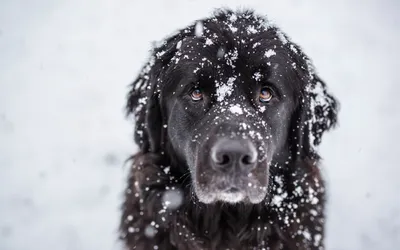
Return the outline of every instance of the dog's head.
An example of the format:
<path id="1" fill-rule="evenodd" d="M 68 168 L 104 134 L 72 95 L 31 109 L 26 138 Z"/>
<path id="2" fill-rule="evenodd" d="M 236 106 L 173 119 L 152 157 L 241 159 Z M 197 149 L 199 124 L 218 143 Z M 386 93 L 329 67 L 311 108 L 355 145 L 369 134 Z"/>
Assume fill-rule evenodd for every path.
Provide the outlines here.
<path id="1" fill-rule="evenodd" d="M 211 18 L 199 21 L 165 40 L 161 45 L 155 47 L 151 57 L 134 83 L 128 97 L 128 113 L 134 113 L 136 118 L 135 140 L 140 146 L 142 151 L 169 155 L 177 160 L 184 171 L 190 171 L 191 179 L 196 195 L 201 202 L 210 203 L 218 200 L 233 203 L 241 201 L 255 203 L 261 202 L 267 194 L 271 163 L 291 162 L 299 158 L 318 158 L 315 148 L 320 142 L 322 134 L 336 123 L 336 100 L 326 92 L 325 85 L 315 73 L 310 62 L 298 46 L 290 41 L 287 36 L 276 27 L 268 24 L 265 19 L 250 12 L 235 13 L 230 11 L 220 11 Z"/>

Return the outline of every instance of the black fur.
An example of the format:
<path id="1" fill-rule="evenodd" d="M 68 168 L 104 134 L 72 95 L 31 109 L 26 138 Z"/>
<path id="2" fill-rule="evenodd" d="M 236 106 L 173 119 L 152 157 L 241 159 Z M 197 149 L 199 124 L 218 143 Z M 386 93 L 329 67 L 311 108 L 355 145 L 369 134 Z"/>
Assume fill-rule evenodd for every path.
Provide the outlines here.
<path id="1" fill-rule="evenodd" d="M 319 157 L 315 149 L 321 142 L 322 134 L 336 124 L 337 114 L 337 101 L 326 90 L 325 84 L 316 74 L 309 60 L 299 47 L 275 26 L 268 25 L 268 21 L 250 11 L 238 12 L 218 10 L 213 17 L 200 21 L 204 29 L 196 31 L 196 24 L 189 26 L 168 38 L 159 46 L 154 48 L 151 58 L 133 84 L 128 96 L 127 110 L 129 115 L 134 114 L 136 119 L 135 140 L 141 151 L 132 157 L 132 166 L 128 180 L 121 223 L 121 237 L 124 241 L 127 249 L 271 249 L 324 249 L 324 212 L 325 196 L 324 183 L 318 167 Z M 264 197 L 260 203 L 249 198 L 234 204 L 214 200 L 204 203 L 206 195 L 218 191 L 214 180 L 228 180 L 226 176 L 219 176 L 207 165 L 210 151 L 216 140 L 228 134 L 234 139 L 246 137 L 256 145 L 259 157 L 257 167 L 250 172 L 252 177 L 239 177 L 238 182 L 258 184 L 266 187 L 265 192 L 255 190 L 254 197 Z M 267 84 L 276 85 L 276 98 L 264 107 L 257 100 L 260 86 Z M 234 93 L 226 97 L 226 101 L 217 102 L 215 83 L 226 82 L 233 76 Z M 169 208 L 162 200 L 163 194 L 173 189 L 184 198 L 179 208 Z M 191 84 L 201 86 L 204 91 L 204 100 L 193 104 L 186 94 Z M 235 103 L 239 104 L 245 114 L 226 111 Z M 250 136 L 249 131 L 255 132 L 261 136 Z M 265 52 L 271 49 L 270 53 L 267 57 Z"/>

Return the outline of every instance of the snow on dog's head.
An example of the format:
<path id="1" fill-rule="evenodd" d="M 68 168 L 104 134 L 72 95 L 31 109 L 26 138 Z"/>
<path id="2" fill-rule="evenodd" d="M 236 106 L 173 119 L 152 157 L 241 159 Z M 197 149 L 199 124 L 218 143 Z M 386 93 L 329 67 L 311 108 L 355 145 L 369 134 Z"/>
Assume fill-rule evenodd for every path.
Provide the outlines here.
<path id="1" fill-rule="evenodd" d="M 175 171 L 190 171 L 191 180 L 197 197 L 201 202 L 208 203 L 219 201 L 232 203 L 243 202 L 258 203 L 266 198 L 271 185 L 270 181 L 278 169 L 301 158 L 318 159 L 317 147 L 321 140 L 322 134 L 336 123 L 336 100 L 326 92 L 326 86 L 313 69 L 310 61 L 297 45 L 292 42 L 280 29 L 270 23 L 263 17 L 250 12 L 219 11 L 211 18 L 201 20 L 169 37 L 154 48 L 150 59 L 133 85 L 128 100 L 128 113 L 134 113 L 136 118 L 136 129 L 135 138 L 142 151 L 171 155 L 183 168 Z"/>

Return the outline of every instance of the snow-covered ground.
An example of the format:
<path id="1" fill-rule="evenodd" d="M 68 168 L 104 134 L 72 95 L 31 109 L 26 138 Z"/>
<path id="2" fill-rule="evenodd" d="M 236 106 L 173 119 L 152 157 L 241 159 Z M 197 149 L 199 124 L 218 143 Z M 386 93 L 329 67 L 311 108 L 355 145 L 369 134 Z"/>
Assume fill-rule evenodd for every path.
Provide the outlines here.
<path id="1" fill-rule="evenodd" d="M 324 137 L 321 149 L 329 191 L 327 238 L 328 250 L 389 250 L 400 249 L 400 167 L 397 163 L 400 152 L 398 145 L 400 124 L 399 86 L 400 26 L 400 1 L 394 0 L 277 1 L 261 0 L 230 1 L 226 0 L 163 0 L 144 1 L 122 0 L 39 0 L 1 0 L 0 5 L 0 250 L 78 250 L 95 249 L 99 250 L 120 249 L 116 232 L 126 169 L 122 162 L 136 149 L 131 140 L 132 125 L 124 118 L 123 109 L 127 87 L 145 60 L 152 40 L 158 40 L 195 19 L 205 17 L 216 7 L 252 7 L 274 20 L 310 55 L 321 75 L 341 102 L 340 127 Z"/>

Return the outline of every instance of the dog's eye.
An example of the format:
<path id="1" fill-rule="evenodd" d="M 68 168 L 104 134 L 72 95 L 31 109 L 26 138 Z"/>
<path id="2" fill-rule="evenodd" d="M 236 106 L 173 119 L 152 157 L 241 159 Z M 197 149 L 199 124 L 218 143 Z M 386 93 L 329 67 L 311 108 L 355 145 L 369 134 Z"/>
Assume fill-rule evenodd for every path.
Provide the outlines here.
<path id="1" fill-rule="evenodd" d="M 260 91 L 259 98 L 260 102 L 261 102 L 265 103 L 270 101 L 273 97 L 273 95 L 272 90 L 268 87 L 263 87 Z"/>
<path id="2" fill-rule="evenodd" d="M 196 88 L 194 89 L 193 89 L 191 93 L 191 97 L 193 101 L 198 101 L 202 100 L 203 96 L 203 95 L 200 89 Z"/>

